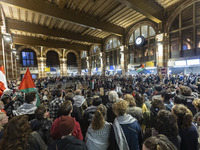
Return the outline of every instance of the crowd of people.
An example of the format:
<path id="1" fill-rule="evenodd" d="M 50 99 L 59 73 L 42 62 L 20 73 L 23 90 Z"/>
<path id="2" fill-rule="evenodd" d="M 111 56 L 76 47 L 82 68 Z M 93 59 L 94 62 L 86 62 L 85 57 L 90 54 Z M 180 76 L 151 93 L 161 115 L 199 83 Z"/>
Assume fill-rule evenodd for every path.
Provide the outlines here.
<path id="1" fill-rule="evenodd" d="M 4 90 L 0 103 L 0 150 L 10 150 L 14 149 L 19 150 L 66 150 L 70 149 L 77 150 L 167 150 L 198 150 L 200 141 L 199 135 L 200 131 L 200 100 L 199 96 L 200 90 L 200 76 L 192 74 L 186 76 L 182 74 L 176 75 L 165 76 L 161 79 L 158 75 L 144 75 L 140 74 L 135 76 L 122 76 L 118 75 L 112 76 L 87 76 L 65 77 L 55 77 L 39 79 L 34 79 L 35 84 L 38 92 L 23 93 L 17 89 L 21 81 L 8 81 L 8 85 L 9 89 Z M 40 101 L 40 106 L 36 107 L 37 95 L 39 95 Z"/>

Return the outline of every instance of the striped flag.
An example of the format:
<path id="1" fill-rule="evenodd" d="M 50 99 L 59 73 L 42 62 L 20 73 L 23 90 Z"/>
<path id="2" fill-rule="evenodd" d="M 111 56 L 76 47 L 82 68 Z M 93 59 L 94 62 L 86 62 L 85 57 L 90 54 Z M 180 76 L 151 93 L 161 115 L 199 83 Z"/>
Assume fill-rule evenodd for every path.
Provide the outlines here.
<path id="1" fill-rule="evenodd" d="M 145 67 L 142 63 L 141 66 L 135 71 L 140 72 L 146 69 L 145 68 Z"/>
<path id="2" fill-rule="evenodd" d="M 2 65 L 0 68 L 0 98 L 2 94 L 3 96 L 3 91 L 6 89 L 8 89 L 7 85 L 6 78 L 4 70 L 4 66 Z"/>
<path id="3" fill-rule="evenodd" d="M 40 106 L 40 101 L 38 93 L 35 85 L 30 72 L 30 71 L 28 67 L 24 76 L 18 89 L 23 92 L 26 93 L 32 92 L 36 92 L 37 93 L 36 95 L 37 99 L 36 106 Z"/>

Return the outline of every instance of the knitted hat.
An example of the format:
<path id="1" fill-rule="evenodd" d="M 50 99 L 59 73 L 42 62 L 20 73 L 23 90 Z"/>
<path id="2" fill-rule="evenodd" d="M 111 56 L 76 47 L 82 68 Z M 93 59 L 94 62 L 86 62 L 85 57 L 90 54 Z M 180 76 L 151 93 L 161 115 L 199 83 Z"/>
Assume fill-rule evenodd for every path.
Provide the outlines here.
<path id="1" fill-rule="evenodd" d="M 73 118 L 69 116 L 61 116 L 61 117 L 56 119 L 53 123 L 51 127 L 51 135 L 54 141 L 55 140 L 59 139 L 63 136 L 68 135 L 72 132 L 74 128 L 75 122 Z"/>

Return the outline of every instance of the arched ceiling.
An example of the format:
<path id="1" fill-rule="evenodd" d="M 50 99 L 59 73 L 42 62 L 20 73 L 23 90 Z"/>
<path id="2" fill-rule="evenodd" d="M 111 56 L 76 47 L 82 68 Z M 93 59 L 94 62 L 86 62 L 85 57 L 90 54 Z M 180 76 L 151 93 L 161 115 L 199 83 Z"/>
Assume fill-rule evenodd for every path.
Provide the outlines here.
<path id="1" fill-rule="evenodd" d="M 146 19 L 151 20 L 157 24 L 163 21 L 164 12 L 171 7 L 185 1 L 186 0 L 0 0 L 2 11 L 5 16 L 7 32 L 11 33 L 13 37 L 13 41 L 15 44 L 40 46 L 44 46 L 58 48 L 63 48 L 77 50 L 89 50 L 89 46 L 93 44 L 102 44 L 103 39 L 113 34 L 120 36 L 124 35 L 126 29 L 140 21 Z"/>

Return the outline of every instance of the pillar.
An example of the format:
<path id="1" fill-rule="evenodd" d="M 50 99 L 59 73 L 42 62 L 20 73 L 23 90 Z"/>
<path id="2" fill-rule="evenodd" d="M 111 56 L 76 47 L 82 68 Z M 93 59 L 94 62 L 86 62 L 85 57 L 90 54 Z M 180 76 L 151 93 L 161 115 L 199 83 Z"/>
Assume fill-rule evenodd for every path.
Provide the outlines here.
<path id="1" fill-rule="evenodd" d="M 6 74 L 7 80 L 11 80 L 12 78 L 12 58 L 11 54 L 12 56 L 12 51 L 11 51 L 9 46 L 7 45 L 6 44 L 5 51 L 5 55 L 6 61 L 5 59 L 6 66 L 5 64 L 5 69 L 7 73 Z"/>
<path id="2" fill-rule="evenodd" d="M 105 75 L 106 63 L 106 53 L 104 52 L 102 52 L 102 66 L 101 64 L 102 75 Z"/>
<path id="3" fill-rule="evenodd" d="M 77 61 L 78 69 L 78 73 L 76 74 L 81 75 L 81 63 L 80 56 Z"/>
<path id="4" fill-rule="evenodd" d="M 128 59 L 128 54 L 126 45 L 124 45 L 120 46 L 121 61 L 122 75 L 126 75 L 126 73 L 128 70 L 128 61 L 127 57 Z"/>
<path id="5" fill-rule="evenodd" d="M 88 56 L 86 59 L 87 61 L 87 65 L 88 75 L 91 75 L 92 64 L 91 63 L 91 57 Z"/>
<path id="6" fill-rule="evenodd" d="M 38 63 L 38 78 L 45 78 L 46 76 L 45 67 L 46 69 L 46 58 L 42 57 L 37 57 Z"/>
<path id="7" fill-rule="evenodd" d="M 162 77 L 161 70 L 160 72 L 161 68 L 165 67 L 164 66 L 164 59 L 163 44 L 163 40 L 164 34 L 162 33 L 157 35 L 156 36 L 156 44 L 157 42 L 156 49 L 157 49 L 156 56 L 157 70 L 157 71 L 160 77 L 161 75 Z"/>
<path id="8" fill-rule="evenodd" d="M 65 58 L 60 58 L 60 76 L 67 76 L 67 59 Z"/>

